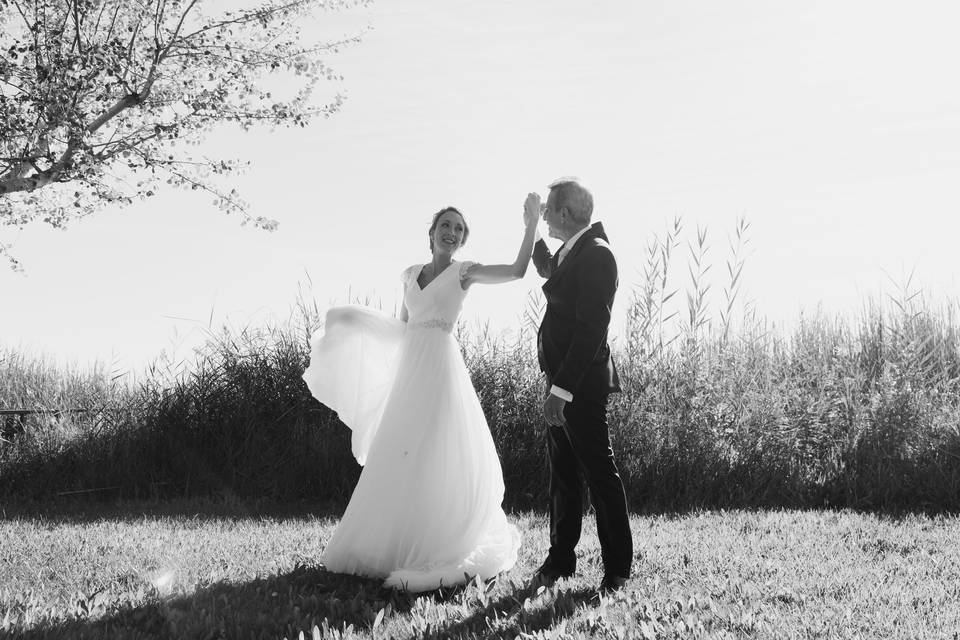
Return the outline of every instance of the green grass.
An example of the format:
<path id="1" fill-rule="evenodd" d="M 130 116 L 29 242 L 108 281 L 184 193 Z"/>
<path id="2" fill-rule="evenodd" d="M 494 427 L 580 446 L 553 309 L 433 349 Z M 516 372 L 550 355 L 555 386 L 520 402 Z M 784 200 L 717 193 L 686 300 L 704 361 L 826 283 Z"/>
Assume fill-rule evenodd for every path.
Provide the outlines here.
<path id="1" fill-rule="evenodd" d="M 50 506 L 6 512 L 0 523 L 0 636 L 31 638 L 293 638 L 316 631 L 323 638 L 360 637 L 729 638 L 951 638 L 960 633 L 960 519 L 916 514 L 899 519 L 846 511 L 700 512 L 683 515 L 635 515 L 632 520 L 637 553 L 632 580 L 625 591 L 599 601 L 592 592 L 601 577 L 596 536 L 591 520 L 584 532 L 577 575 L 537 594 L 524 585 L 546 552 L 548 533 L 544 517 L 525 513 L 511 516 L 525 535 L 517 567 L 494 581 L 417 596 L 381 589 L 378 581 L 331 574 L 317 568 L 316 561 L 337 520 L 318 507 L 271 510 L 202 502 L 140 503 L 59 509 Z"/>

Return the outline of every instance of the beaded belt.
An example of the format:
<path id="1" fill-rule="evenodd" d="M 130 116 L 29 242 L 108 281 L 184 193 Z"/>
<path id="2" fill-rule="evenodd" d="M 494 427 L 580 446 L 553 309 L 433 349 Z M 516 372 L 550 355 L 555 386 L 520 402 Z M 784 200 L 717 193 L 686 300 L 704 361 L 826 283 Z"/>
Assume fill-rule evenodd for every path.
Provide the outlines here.
<path id="1" fill-rule="evenodd" d="M 412 329 L 440 329 L 448 333 L 452 333 L 453 327 L 453 322 L 438 318 L 413 322 L 408 322 L 408 327 Z"/>

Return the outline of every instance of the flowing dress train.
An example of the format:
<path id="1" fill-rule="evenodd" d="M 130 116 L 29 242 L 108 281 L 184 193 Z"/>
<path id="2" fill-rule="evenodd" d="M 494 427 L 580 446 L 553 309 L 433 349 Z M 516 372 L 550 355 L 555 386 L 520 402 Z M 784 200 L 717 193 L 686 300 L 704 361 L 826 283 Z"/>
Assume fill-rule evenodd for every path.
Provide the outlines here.
<path id="1" fill-rule="evenodd" d="M 465 582 L 468 575 L 486 579 L 514 566 L 521 536 L 515 526 L 508 523 L 502 505 L 504 487 L 500 462 L 487 424 L 453 332 L 465 295 L 459 280 L 470 263 L 454 262 L 422 289 L 417 281 L 422 265 L 416 265 L 403 272 L 404 300 L 410 316 L 406 323 L 374 310 L 357 306 L 338 307 L 328 311 L 325 327 L 311 338 L 311 362 L 303 376 L 313 396 L 335 411 L 352 432 L 352 453 L 364 467 L 344 515 L 320 559 L 330 571 L 385 578 L 385 585 L 417 592 Z"/>

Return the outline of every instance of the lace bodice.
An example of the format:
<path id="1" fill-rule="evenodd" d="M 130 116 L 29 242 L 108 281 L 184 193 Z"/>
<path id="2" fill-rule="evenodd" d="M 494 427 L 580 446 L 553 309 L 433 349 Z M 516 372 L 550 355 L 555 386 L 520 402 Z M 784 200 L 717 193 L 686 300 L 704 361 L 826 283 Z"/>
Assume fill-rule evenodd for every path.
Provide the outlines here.
<path id="1" fill-rule="evenodd" d="M 461 311 L 466 294 L 460 283 L 467 269 L 474 263 L 454 261 L 422 289 L 417 281 L 419 275 L 424 265 L 420 264 L 411 266 L 403 272 L 402 279 L 404 286 L 404 301 L 409 314 L 408 329 L 440 329 L 448 333 L 452 332 Z"/>

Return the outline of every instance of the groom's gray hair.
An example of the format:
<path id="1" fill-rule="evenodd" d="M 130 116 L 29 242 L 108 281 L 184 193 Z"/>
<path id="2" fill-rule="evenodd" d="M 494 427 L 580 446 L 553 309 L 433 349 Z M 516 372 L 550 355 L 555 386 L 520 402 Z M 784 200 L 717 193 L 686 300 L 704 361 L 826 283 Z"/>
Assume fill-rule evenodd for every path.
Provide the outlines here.
<path id="1" fill-rule="evenodd" d="M 577 178 L 568 177 L 556 180 L 549 185 L 550 190 L 555 193 L 555 208 L 559 209 L 565 206 L 575 221 L 581 224 L 590 224 L 593 208 L 593 197 L 590 191 L 580 183 Z"/>

